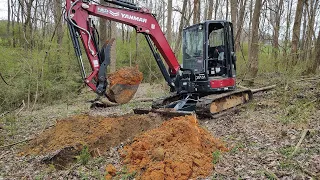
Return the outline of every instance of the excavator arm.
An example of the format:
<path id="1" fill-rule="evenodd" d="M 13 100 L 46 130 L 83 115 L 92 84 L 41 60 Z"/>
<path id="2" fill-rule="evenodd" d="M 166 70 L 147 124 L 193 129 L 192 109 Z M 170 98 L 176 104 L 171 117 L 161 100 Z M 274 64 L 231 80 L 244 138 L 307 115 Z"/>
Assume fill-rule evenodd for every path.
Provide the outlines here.
<path id="1" fill-rule="evenodd" d="M 174 76 L 180 68 L 180 66 L 156 19 L 153 14 L 148 11 L 147 9 L 138 7 L 133 4 L 120 1 L 105 1 L 116 5 L 119 7 L 114 7 L 101 5 L 89 0 L 66 0 L 66 11 L 65 16 L 73 43 L 75 48 L 75 52 L 80 64 L 82 77 L 87 85 L 98 94 L 102 95 L 105 91 L 107 85 L 105 72 L 107 67 L 110 63 L 110 56 L 106 52 L 107 56 L 102 56 L 98 46 L 98 41 L 95 35 L 96 30 L 93 21 L 94 16 L 121 23 L 134 27 L 137 33 L 141 33 L 144 34 L 159 67 L 165 79 L 170 87 L 174 89 L 174 84 L 169 76 Z M 86 75 L 83 64 L 78 37 L 80 37 L 84 48 L 92 69 L 91 75 Z M 170 70 L 170 75 L 166 68 L 160 56 L 156 50 L 156 47 L 164 59 Z M 107 52 L 110 48 L 111 44 L 106 44 L 104 47 Z M 93 82 L 93 80 L 97 81 L 98 83 Z"/>

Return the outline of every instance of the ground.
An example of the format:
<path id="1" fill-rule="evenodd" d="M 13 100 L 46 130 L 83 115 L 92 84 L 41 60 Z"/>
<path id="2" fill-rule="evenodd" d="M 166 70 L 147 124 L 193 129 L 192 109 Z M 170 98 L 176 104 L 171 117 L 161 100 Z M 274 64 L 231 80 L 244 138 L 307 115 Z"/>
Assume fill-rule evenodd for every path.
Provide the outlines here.
<path id="1" fill-rule="evenodd" d="M 215 167 L 208 179 L 301 179 L 320 178 L 320 120 L 320 83 L 319 79 L 315 79 L 283 81 L 279 75 L 267 75 L 256 81 L 256 86 L 262 87 L 268 85 L 276 84 L 277 88 L 271 91 L 256 93 L 252 102 L 219 115 L 212 118 L 199 119 L 200 125 L 214 136 L 221 139 L 230 150 L 226 152 L 214 154 L 215 158 L 213 162 Z M 123 148 L 125 144 L 130 144 L 130 139 L 111 147 L 105 152 L 100 152 L 100 157 L 90 158 L 84 166 L 81 162 L 72 164 L 66 169 L 61 170 L 50 164 L 41 163 L 42 156 L 24 156 L 21 152 L 24 147 L 28 145 L 29 141 L 21 142 L 37 136 L 56 124 L 58 120 L 80 114 L 107 116 L 111 116 L 132 113 L 131 109 L 138 107 L 149 107 L 151 102 L 133 102 L 120 106 L 103 109 L 90 109 L 90 103 L 85 102 L 91 98 L 91 92 L 84 92 L 76 99 L 71 102 L 44 107 L 40 107 L 32 112 L 23 110 L 8 114 L 1 118 L 0 125 L 0 143 L 4 146 L 0 147 L 0 178 L 9 179 L 105 179 L 107 164 L 113 164 L 118 171 L 122 165 L 118 150 Z M 161 85 L 156 85 L 142 84 L 135 99 L 165 95 L 166 89 Z M 129 179 L 134 176 L 128 172 L 123 171 L 116 177 Z M 10 146 L 5 146 L 17 142 L 21 143 Z M 302 140 L 303 132 L 307 132 Z M 301 144 L 297 143 L 301 140 Z"/>

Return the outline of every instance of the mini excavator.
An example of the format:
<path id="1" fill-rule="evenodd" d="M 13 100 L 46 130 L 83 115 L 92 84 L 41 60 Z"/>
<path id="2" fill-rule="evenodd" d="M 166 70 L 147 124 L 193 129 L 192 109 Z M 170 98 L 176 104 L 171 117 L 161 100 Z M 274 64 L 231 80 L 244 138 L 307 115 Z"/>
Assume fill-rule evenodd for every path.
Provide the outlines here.
<path id="1" fill-rule="evenodd" d="M 121 95 L 121 91 L 131 90 L 132 95 L 136 92 L 138 87 L 134 86 L 119 84 L 109 88 L 106 73 L 108 65 L 110 65 L 110 50 L 112 43 L 108 42 L 100 48 L 98 43 L 99 35 L 94 23 L 94 16 L 125 24 L 133 27 L 137 33 L 143 34 L 150 48 L 160 70 L 171 91 L 169 96 L 154 101 L 150 111 L 165 109 L 169 109 L 176 112 L 196 112 L 197 115 L 209 116 L 247 102 L 252 98 L 252 93 L 249 89 L 236 90 L 236 59 L 233 34 L 232 22 L 221 20 L 222 21 L 210 20 L 188 27 L 183 30 L 183 64 L 180 65 L 157 21 L 155 15 L 145 8 L 139 7 L 135 4 L 121 0 L 105 1 L 110 5 L 102 5 L 92 0 L 66 0 L 66 8 L 65 17 L 74 47 L 76 55 L 80 65 L 81 75 L 84 81 L 99 97 L 104 97 L 108 105 L 116 105 L 120 104 L 111 100 L 108 88 L 114 89 L 112 95 L 116 94 Z M 87 75 L 84 68 L 79 41 L 79 36 L 81 40 L 92 69 L 91 73 Z M 134 113 L 146 113 L 150 110 L 140 109 L 136 109 Z M 168 70 L 164 63 L 168 64 Z M 132 96 L 126 100 L 129 101 Z"/>

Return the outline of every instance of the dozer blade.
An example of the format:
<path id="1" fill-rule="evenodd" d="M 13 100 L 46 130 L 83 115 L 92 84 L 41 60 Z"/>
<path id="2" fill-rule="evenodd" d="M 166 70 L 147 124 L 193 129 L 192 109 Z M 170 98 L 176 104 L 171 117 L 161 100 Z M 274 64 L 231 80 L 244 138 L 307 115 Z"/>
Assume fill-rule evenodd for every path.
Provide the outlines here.
<path id="1" fill-rule="evenodd" d="M 206 116 L 211 116 L 226 110 L 237 106 L 245 103 L 251 100 L 252 98 L 252 93 L 250 89 L 241 89 L 243 90 L 238 90 L 220 94 L 217 94 L 205 96 L 199 99 L 199 100 L 196 104 L 196 110 L 195 110 L 197 115 Z"/>
<path id="2" fill-rule="evenodd" d="M 156 113 L 162 115 L 162 116 L 171 117 L 181 116 L 190 115 L 194 114 L 194 112 L 188 111 L 175 111 L 174 109 L 170 108 L 151 109 L 147 109 L 139 108 L 140 109 L 135 109 L 133 110 L 135 114 L 141 114 Z"/>

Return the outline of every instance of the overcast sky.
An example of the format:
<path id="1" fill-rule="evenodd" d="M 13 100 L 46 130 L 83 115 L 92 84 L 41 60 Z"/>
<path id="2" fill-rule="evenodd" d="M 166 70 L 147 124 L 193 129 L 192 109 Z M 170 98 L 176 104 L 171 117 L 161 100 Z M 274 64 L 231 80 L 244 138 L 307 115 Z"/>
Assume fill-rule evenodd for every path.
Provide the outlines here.
<path id="1" fill-rule="evenodd" d="M 0 0 L 0 20 L 4 20 L 7 19 L 7 1 L 5 0 Z"/>
<path id="2" fill-rule="evenodd" d="M 7 18 L 7 1 L 5 0 L 0 0 L 0 20 L 8 19 Z"/>

